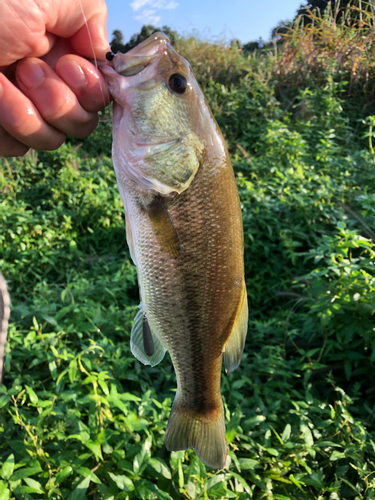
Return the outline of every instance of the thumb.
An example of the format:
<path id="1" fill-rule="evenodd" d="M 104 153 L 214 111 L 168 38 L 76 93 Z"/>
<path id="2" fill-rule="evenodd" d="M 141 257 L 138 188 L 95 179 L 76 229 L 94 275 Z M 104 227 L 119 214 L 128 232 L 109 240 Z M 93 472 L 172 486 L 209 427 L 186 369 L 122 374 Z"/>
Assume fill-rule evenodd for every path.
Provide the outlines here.
<path id="1" fill-rule="evenodd" d="M 107 12 L 105 8 L 105 13 L 98 13 L 89 19 L 87 21 L 75 34 L 71 39 L 72 46 L 80 55 L 91 58 L 96 58 L 99 60 L 105 60 L 105 55 L 110 49 L 106 31 L 106 24 Z"/>
<path id="2" fill-rule="evenodd" d="M 48 32 L 63 38 L 69 38 L 72 47 L 79 55 L 90 58 L 96 58 L 100 60 L 105 60 L 105 54 L 110 50 L 106 30 L 107 9 L 104 0 L 58 0 L 54 2 L 54 13 L 46 12 L 47 16 L 46 28 Z"/>

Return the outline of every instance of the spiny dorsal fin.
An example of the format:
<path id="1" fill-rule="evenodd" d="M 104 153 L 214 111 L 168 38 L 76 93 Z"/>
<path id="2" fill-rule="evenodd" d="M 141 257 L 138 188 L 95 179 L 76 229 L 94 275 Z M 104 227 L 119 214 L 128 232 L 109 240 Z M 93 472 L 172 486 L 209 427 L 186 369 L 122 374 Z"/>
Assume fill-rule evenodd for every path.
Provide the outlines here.
<path id="1" fill-rule="evenodd" d="M 235 370 L 240 364 L 246 338 L 248 326 L 248 310 L 246 286 L 244 281 L 240 300 L 236 311 L 231 334 L 225 346 L 224 355 L 225 370 L 227 374 Z"/>
<path id="2" fill-rule="evenodd" d="M 144 334 L 144 323 L 143 319 L 145 314 L 141 305 L 141 309 L 137 314 L 131 332 L 131 337 L 130 341 L 131 351 L 136 358 L 143 364 L 154 366 L 161 362 L 164 357 L 166 350 L 157 336 L 151 330 L 147 321 L 148 332 L 146 332 L 146 337 L 150 334 L 154 348 L 152 355 L 148 355 L 145 351 Z"/>
<path id="3" fill-rule="evenodd" d="M 152 203 L 146 209 L 150 219 L 155 236 L 163 251 L 173 258 L 178 258 L 181 248 L 181 246 L 178 235 L 170 215 L 168 211 L 158 197 L 155 197 Z"/>

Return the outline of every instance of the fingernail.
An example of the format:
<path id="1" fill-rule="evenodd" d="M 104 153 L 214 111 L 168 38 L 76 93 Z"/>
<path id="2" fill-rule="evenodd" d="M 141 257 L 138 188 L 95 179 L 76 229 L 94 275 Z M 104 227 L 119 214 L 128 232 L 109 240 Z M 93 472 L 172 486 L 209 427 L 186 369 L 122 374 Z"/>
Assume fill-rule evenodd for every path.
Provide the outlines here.
<path id="1" fill-rule="evenodd" d="M 30 59 L 25 59 L 20 65 L 17 72 L 17 75 L 25 86 L 30 89 L 34 89 L 38 87 L 44 80 L 45 74 L 41 65 L 38 61 Z"/>
<path id="2" fill-rule="evenodd" d="M 3 86 L 0 82 L 0 99 L 3 95 Z"/>
<path id="3" fill-rule="evenodd" d="M 87 80 L 84 72 L 81 67 L 76 61 L 66 59 L 59 62 L 59 74 L 68 85 L 72 88 L 78 88 L 76 89 L 82 88 L 87 85 Z"/>

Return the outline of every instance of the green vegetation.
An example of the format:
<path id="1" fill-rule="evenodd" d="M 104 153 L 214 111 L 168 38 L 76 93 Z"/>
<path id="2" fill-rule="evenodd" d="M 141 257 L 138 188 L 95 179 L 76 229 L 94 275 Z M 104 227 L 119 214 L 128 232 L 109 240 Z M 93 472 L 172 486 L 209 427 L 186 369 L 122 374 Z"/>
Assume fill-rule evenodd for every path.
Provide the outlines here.
<path id="1" fill-rule="evenodd" d="M 170 41 L 173 46 L 178 38 L 178 33 L 167 26 L 163 26 L 162 28 L 156 27 L 152 25 L 144 25 L 139 33 L 134 34 L 126 44 L 123 43 L 123 35 L 121 31 L 117 30 L 113 31 L 112 35 L 112 39 L 110 43 L 111 49 L 114 53 L 120 52 L 125 53 L 127 52 L 140 43 L 148 38 L 153 34 L 157 32 L 164 32 L 168 36 Z"/>
<path id="2" fill-rule="evenodd" d="M 213 471 L 203 466 L 192 451 L 168 453 L 163 440 L 176 382 L 169 356 L 156 368 L 143 367 L 129 352 L 129 333 L 138 302 L 136 273 L 126 246 L 123 211 L 110 159 L 110 124 L 106 121 L 79 147 L 74 140 L 52 153 L 31 153 L 24 158 L 2 160 L 0 175 L 0 268 L 8 280 L 13 304 L 5 375 L 0 398 L 0 499 L 221 499 L 375 499 L 375 266 L 375 164 L 373 139 L 375 126 L 373 33 L 336 25 L 329 16 L 306 29 L 296 26 L 278 51 L 244 57 L 238 47 L 209 44 L 193 38 L 177 40 L 177 49 L 191 60 L 228 144 L 237 178 L 244 218 L 246 275 L 250 309 L 248 341 L 240 368 L 222 381 L 229 448 L 229 463 L 223 471 Z"/>

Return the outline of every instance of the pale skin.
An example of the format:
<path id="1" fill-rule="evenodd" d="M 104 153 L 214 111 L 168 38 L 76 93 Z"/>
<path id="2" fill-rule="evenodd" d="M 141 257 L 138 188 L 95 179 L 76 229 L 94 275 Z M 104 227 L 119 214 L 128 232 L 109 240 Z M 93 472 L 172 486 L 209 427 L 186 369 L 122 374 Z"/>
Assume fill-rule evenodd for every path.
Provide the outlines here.
<path id="1" fill-rule="evenodd" d="M 98 121 L 98 111 L 102 110 L 110 101 L 108 90 L 103 77 L 96 67 L 89 59 L 105 60 L 105 54 L 110 50 L 106 33 L 106 7 L 103 0 L 9 0 L 0 0 L 0 157 L 23 156 L 31 148 L 38 150 L 55 150 L 64 142 L 66 135 L 77 137 L 86 137 L 96 128 Z"/>

